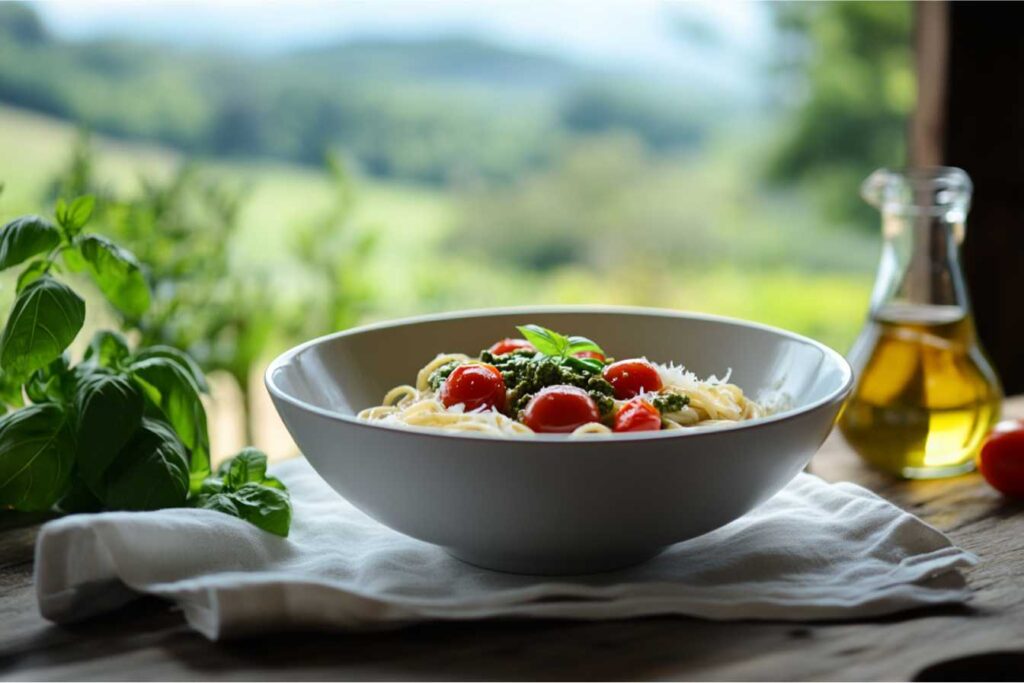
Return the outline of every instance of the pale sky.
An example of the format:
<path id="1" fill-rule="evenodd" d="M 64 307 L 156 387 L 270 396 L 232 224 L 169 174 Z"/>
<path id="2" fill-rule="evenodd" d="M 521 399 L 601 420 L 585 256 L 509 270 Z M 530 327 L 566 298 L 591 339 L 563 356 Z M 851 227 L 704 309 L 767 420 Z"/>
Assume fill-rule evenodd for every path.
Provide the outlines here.
<path id="1" fill-rule="evenodd" d="M 267 1 L 127 0 L 50 0 L 36 4 L 50 28 L 59 35 L 76 38 L 110 35 L 183 44 L 219 46 L 264 53 L 364 36 L 403 38 L 453 34 L 476 36 L 511 45 L 551 52 L 591 65 L 636 68 L 688 69 L 699 60 L 703 70 L 720 71 L 724 77 L 746 80 L 748 70 L 769 47 L 770 25 L 766 7 L 757 3 L 702 0 L 675 3 L 664 0 L 529 0 L 350 0 L 346 2 L 322 0 Z M 719 49 L 710 50 L 693 40 L 680 39 L 670 19 L 681 15 L 708 27 L 719 39 Z"/>

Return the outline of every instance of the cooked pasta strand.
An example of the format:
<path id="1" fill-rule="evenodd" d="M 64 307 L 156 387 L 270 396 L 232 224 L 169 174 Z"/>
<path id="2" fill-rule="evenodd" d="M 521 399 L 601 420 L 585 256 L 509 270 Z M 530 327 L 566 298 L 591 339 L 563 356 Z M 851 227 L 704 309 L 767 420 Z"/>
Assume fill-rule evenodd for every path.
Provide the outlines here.
<path id="1" fill-rule="evenodd" d="M 430 389 L 429 379 L 432 373 L 451 362 L 462 363 L 475 361 L 470 356 L 460 353 L 441 353 L 424 366 L 417 374 L 415 385 L 399 385 L 386 393 L 381 405 L 368 408 L 357 413 L 360 419 L 388 424 L 431 428 L 457 432 L 468 432 L 515 436 L 534 433 L 527 425 L 493 409 L 466 412 L 461 404 L 449 407 L 445 406 L 436 392 Z M 767 413 L 762 406 L 746 397 L 741 388 L 728 382 L 729 372 L 722 381 L 714 377 L 702 381 L 679 365 L 670 364 L 655 364 L 663 383 L 660 393 L 672 392 L 685 396 L 689 401 L 681 409 L 662 415 L 662 430 L 679 430 L 723 424 L 762 417 Z M 600 422 L 590 422 L 575 429 L 569 436 L 575 438 L 614 433 L 608 425 Z M 615 400 L 613 414 L 617 413 L 627 401 Z"/>

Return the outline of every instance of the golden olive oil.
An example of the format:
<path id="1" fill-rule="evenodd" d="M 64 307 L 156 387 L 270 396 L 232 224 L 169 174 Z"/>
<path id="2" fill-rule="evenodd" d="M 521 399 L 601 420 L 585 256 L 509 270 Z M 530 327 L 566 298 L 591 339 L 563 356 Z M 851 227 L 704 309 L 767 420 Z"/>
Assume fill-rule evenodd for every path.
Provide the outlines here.
<path id="1" fill-rule="evenodd" d="M 840 429 L 851 446 L 866 460 L 880 469 L 908 478 L 946 477 L 973 469 L 975 455 L 983 439 L 1000 415 L 1001 393 L 996 376 L 977 343 L 972 318 L 958 306 L 889 306 L 875 313 L 851 352 L 851 362 L 857 372 L 857 385 L 840 421 Z"/>

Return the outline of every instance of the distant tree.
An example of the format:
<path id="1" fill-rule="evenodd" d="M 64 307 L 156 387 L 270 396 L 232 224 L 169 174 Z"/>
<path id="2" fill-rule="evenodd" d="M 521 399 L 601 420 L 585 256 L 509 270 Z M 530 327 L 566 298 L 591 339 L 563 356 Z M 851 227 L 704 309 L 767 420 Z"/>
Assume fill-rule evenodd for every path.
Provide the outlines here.
<path id="1" fill-rule="evenodd" d="M 846 2 L 790 2 L 770 4 L 780 36 L 779 84 L 781 96 L 796 102 L 789 124 L 769 169 L 770 178 L 783 182 L 807 182 L 817 191 L 830 215 L 838 220 L 874 225 L 871 211 L 859 200 L 857 191 L 860 181 L 875 168 L 886 165 L 902 165 L 906 159 L 908 117 L 915 103 L 916 87 L 912 63 L 912 9 L 908 2 Z"/>
<path id="2" fill-rule="evenodd" d="M 47 32 L 40 18 L 36 13 L 27 3 L 19 2 L 0 2 L 0 42 L 2 42 L 4 35 L 22 44 L 35 44 L 45 42 L 48 37 Z"/>
<path id="3" fill-rule="evenodd" d="M 561 120 L 572 131 L 589 134 L 619 131 L 632 131 L 650 147 L 657 150 L 696 146 L 706 134 L 707 122 L 698 120 L 690 103 L 685 104 L 634 88 L 623 87 L 620 83 L 617 87 L 588 85 L 572 92 L 561 107 Z"/>

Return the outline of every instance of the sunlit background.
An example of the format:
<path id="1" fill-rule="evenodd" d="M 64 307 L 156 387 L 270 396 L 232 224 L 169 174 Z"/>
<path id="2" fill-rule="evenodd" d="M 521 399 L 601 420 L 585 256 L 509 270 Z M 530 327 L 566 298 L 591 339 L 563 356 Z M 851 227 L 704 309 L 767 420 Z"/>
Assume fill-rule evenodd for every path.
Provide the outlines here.
<path id="1" fill-rule="evenodd" d="M 64 2 L 0 4 L 0 221 L 25 213 L 49 213 L 57 197 L 93 193 L 100 199 L 94 229 L 123 241 L 148 265 L 157 303 L 144 326 L 146 338 L 190 349 L 216 380 L 212 407 L 214 451 L 223 454 L 248 440 L 281 457 L 294 449 L 267 404 L 259 377 L 269 358 L 300 340 L 370 320 L 471 307 L 560 302 L 636 304 L 734 315 L 788 327 L 845 350 L 862 322 L 878 249 L 877 218 L 857 197 L 858 182 L 875 167 L 904 163 L 907 122 L 915 97 L 911 57 L 911 7 L 906 3 L 460 2 Z M 13 287 L 4 279 L 3 304 L 9 305 Z M 93 305 L 92 324 L 110 321 Z"/>

